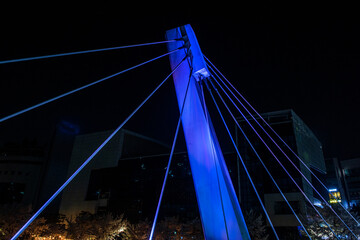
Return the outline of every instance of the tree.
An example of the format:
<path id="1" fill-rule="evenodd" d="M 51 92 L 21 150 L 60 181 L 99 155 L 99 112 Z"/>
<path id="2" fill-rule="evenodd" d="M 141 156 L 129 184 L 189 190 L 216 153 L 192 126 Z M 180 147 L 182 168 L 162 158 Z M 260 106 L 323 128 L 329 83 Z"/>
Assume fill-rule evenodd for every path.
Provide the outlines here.
<path id="1" fill-rule="evenodd" d="M 330 229 L 330 227 L 339 238 L 353 239 L 358 239 L 360 236 L 360 231 L 358 226 L 356 222 L 352 218 L 342 207 L 337 204 L 331 205 L 334 210 L 349 227 L 353 231 L 357 238 L 354 237 L 350 231 L 333 212 L 329 207 L 316 207 L 316 208 L 324 218 L 330 226 L 329 228 L 318 214 L 314 210 L 310 210 L 308 215 L 306 217 L 305 227 L 312 239 L 333 239 L 334 235 Z M 359 221 L 357 216 L 354 217 Z M 301 233 L 306 236 L 305 232 Z"/>
<path id="2" fill-rule="evenodd" d="M 32 215 L 32 210 L 30 206 L 26 206 L 18 204 L 13 204 L 9 205 L 2 205 L 0 208 L 0 235 L 1 239 L 9 239 L 14 236 L 19 229 L 29 220 Z M 45 218 L 40 217 L 34 220 L 29 226 L 21 235 L 21 239 L 33 239 L 38 236 L 42 236 L 46 233 L 49 228 L 48 224 L 46 222 Z"/>
<path id="3" fill-rule="evenodd" d="M 120 235 L 122 240 L 146 240 L 150 237 L 151 223 L 147 220 L 143 221 L 138 222 L 140 223 L 132 224 L 128 223 L 127 227 L 125 229 Z"/>
<path id="4" fill-rule="evenodd" d="M 268 239 L 269 235 L 267 234 L 266 225 L 261 214 L 259 213 L 258 213 L 252 209 L 250 209 L 250 210 L 246 212 L 246 217 L 245 217 L 248 229 L 251 239 L 256 240 L 264 240 Z"/>
<path id="5" fill-rule="evenodd" d="M 85 239 L 100 240 L 147 240 L 149 237 L 152 223 L 147 220 L 136 223 L 131 223 L 125 219 L 123 215 L 115 216 L 109 213 L 99 214 L 94 214 L 87 212 L 81 212 L 73 219 L 69 219 L 64 216 L 59 214 L 55 215 L 50 215 L 35 219 L 21 235 L 18 239 L 25 240 L 52 239 L 62 239 L 65 237 L 72 240 L 81 240 Z M 158 223 L 155 235 L 155 239 L 162 240 L 186 240 L 203 239 L 202 227 L 199 219 L 195 219 L 187 221 L 180 221 L 178 217 L 168 217 Z M 12 205 L 10 206 L 4 206 L 0 207 L 0 239 L 10 239 L 23 225 L 33 214 L 31 208 L 19 205 Z"/>
<path id="6" fill-rule="evenodd" d="M 157 240 L 183 240 L 204 239 L 200 220 L 197 218 L 193 220 L 184 221 L 180 221 L 179 217 L 166 217 L 158 223 L 155 235 Z"/>
<path id="7" fill-rule="evenodd" d="M 67 238 L 78 240 L 84 239 L 92 237 L 93 234 L 92 229 L 92 219 L 93 217 L 91 213 L 83 211 L 79 213 L 74 220 L 71 218 L 66 220 L 67 222 Z"/>
<path id="8" fill-rule="evenodd" d="M 180 237 L 182 230 L 182 225 L 179 220 L 179 217 L 166 217 L 158 223 L 157 232 L 157 236 L 156 234 L 157 239 L 161 240 L 172 239 L 170 240 L 175 240 L 180 239 Z"/>
<path id="9" fill-rule="evenodd" d="M 182 228 L 180 236 L 182 236 L 184 240 L 197 239 L 197 240 L 204 239 L 204 237 L 201 222 L 199 218 L 195 218 L 197 219 L 190 220 L 184 223 Z"/>
<path id="10" fill-rule="evenodd" d="M 128 224 L 127 220 L 122 215 L 114 217 L 111 213 L 101 214 L 92 214 L 88 212 L 81 212 L 74 220 L 68 219 L 67 221 L 68 225 L 67 230 L 67 238 L 76 240 L 85 239 L 89 238 L 99 240 L 109 240 L 116 239 L 126 228 Z"/>
<path id="11" fill-rule="evenodd" d="M 199 240 L 204 239 L 200 220 L 197 218 L 189 221 L 181 222 L 178 217 L 167 217 L 162 220 L 158 222 L 154 235 L 154 239 L 159 240 Z M 148 220 L 138 222 L 137 224 L 129 224 L 125 231 L 121 235 L 121 239 L 126 240 L 147 240 L 149 237 L 152 225 Z"/>
<path id="12" fill-rule="evenodd" d="M 48 226 L 48 228 L 43 235 L 43 236 L 50 237 L 56 239 L 60 239 L 65 237 L 66 235 L 66 219 L 65 215 L 59 214 L 55 214 L 51 215 L 47 215 L 46 218 L 46 222 Z"/>
<path id="13" fill-rule="evenodd" d="M 117 238 L 120 234 L 126 230 L 128 223 L 128 222 L 122 215 L 115 217 L 110 213 L 105 213 L 107 214 L 95 215 L 95 223 L 93 226 L 96 239 L 101 240 L 113 240 Z"/>

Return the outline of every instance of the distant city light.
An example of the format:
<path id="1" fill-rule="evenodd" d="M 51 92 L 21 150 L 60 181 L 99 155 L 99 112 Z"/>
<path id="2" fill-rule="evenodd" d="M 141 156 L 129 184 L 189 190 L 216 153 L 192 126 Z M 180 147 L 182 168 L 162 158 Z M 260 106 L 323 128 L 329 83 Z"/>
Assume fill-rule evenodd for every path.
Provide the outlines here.
<path id="1" fill-rule="evenodd" d="M 329 203 L 333 204 L 337 203 L 341 203 L 341 196 L 339 191 L 335 188 L 327 190 L 329 191 Z"/>
<path id="2" fill-rule="evenodd" d="M 335 199 L 330 199 L 329 202 L 332 203 L 341 203 L 341 200 Z"/>
<path id="3" fill-rule="evenodd" d="M 323 208 L 323 206 L 321 202 L 319 201 L 314 201 L 314 203 L 313 204 L 318 207 Z"/>

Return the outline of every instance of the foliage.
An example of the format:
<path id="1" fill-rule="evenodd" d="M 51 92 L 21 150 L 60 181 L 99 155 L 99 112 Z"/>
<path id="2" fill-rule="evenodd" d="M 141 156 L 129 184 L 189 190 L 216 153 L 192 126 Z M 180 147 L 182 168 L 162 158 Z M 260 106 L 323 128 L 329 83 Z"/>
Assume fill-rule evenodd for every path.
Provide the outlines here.
<path id="1" fill-rule="evenodd" d="M 15 204 L 10 205 L 4 205 L 0 207 L 0 239 L 10 239 L 26 222 L 31 216 L 31 211 L 32 213 L 31 207 Z M 21 239 L 33 239 L 35 235 L 44 235 L 49 228 L 46 222 L 45 218 L 38 218 L 22 233 Z"/>
<path id="2" fill-rule="evenodd" d="M 108 240 L 112 240 L 117 238 L 126 228 L 128 224 L 127 220 L 123 219 L 123 215 L 116 217 L 109 213 L 103 214 L 92 214 L 88 212 L 82 212 L 73 220 L 67 220 L 68 225 L 67 230 L 67 238 L 76 240 L 85 239 Z"/>
<path id="3" fill-rule="evenodd" d="M 180 225 L 179 218 L 177 217 L 170 217 L 168 218 L 163 219 L 165 220 L 160 221 L 157 227 L 157 239 L 162 240 L 168 239 L 175 240 L 180 239 L 180 234 L 182 231 L 184 226 L 181 223 Z"/>
<path id="4" fill-rule="evenodd" d="M 151 228 L 151 224 L 149 221 L 145 220 L 146 221 L 140 221 L 140 222 L 136 224 L 130 224 L 129 222 L 124 232 L 120 234 L 122 240 L 147 240 L 149 237 Z"/>
<path id="5" fill-rule="evenodd" d="M 62 215 L 53 215 L 36 219 L 22 234 L 18 239 L 25 240 L 52 239 L 59 239 L 78 240 L 88 239 L 95 240 L 144 240 L 149 238 L 152 223 L 147 220 L 136 223 L 131 223 L 125 219 L 123 215 L 115 216 L 109 213 L 99 214 L 94 214 L 87 212 L 82 212 L 73 219 L 69 219 Z M 163 240 L 167 239 L 172 240 L 185 240 L 204 239 L 200 220 L 196 219 L 183 222 L 177 217 L 170 217 L 159 221 L 157 225 L 154 239 Z M 0 207 L 0 239 L 10 239 L 23 225 L 32 215 L 32 211 L 30 207 L 15 205 L 5 206 Z"/>
<path id="6" fill-rule="evenodd" d="M 305 224 L 305 227 L 312 239 L 333 239 L 335 238 L 329 227 L 325 224 L 321 217 L 312 209 L 306 217 L 307 220 Z M 324 218 L 339 238 L 354 239 L 358 239 L 353 236 L 351 232 L 333 212 L 329 207 L 316 207 L 316 208 Z M 349 227 L 354 233 L 358 238 L 360 235 L 360 231 L 358 226 L 356 222 L 352 218 L 340 205 L 336 204 L 331 206 L 334 210 L 342 219 Z M 359 221 L 357 216 L 353 216 L 358 220 Z M 305 231 L 302 235 L 306 236 Z"/>
<path id="7" fill-rule="evenodd" d="M 26 240 L 49 239 L 62 239 L 77 240 L 87 239 L 100 240 L 144 240 L 149 238 L 152 223 L 146 220 L 135 223 L 131 223 L 125 219 L 123 215 L 115 216 L 109 213 L 99 214 L 92 214 L 88 212 L 82 212 L 74 219 L 68 219 L 63 215 L 57 215 L 38 218 L 23 232 L 19 239 Z M 200 220 L 196 219 L 187 221 L 182 221 L 177 217 L 168 217 L 158 222 L 156 228 L 155 235 L 155 239 L 160 240 L 183 240 L 204 239 Z M 30 207 L 21 205 L 6 205 L 0 207 L 0 239 L 10 239 L 23 225 L 32 215 L 32 210 Z M 306 216 L 302 216 L 305 227 L 312 239 L 334 239 L 334 235 L 326 225 L 318 214 L 310 208 Z M 249 210 L 245 217 L 251 239 L 256 240 L 265 240 L 269 238 L 267 231 L 266 225 L 261 214 L 253 210 Z M 355 239 L 352 234 L 328 207 L 320 208 L 320 207 L 315 208 L 321 213 L 339 238 Z M 332 205 L 332 207 L 357 236 L 360 236 L 360 230 L 357 224 L 347 212 L 340 205 Z M 306 234 L 303 230 L 302 235 L 306 238 Z"/>
<path id="8" fill-rule="evenodd" d="M 259 213 L 258 213 L 252 209 L 249 210 L 251 211 L 247 211 L 245 217 L 248 229 L 251 239 L 256 240 L 265 240 L 269 238 L 269 235 L 267 234 L 266 225 L 261 214 Z"/>
<path id="9" fill-rule="evenodd" d="M 55 238 L 56 239 L 60 239 L 60 237 L 62 237 L 66 236 L 66 219 L 65 215 L 59 214 L 55 214 L 51 215 L 47 215 L 46 219 L 46 223 L 48 227 L 46 231 L 41 235 L 36 235 L 38 236 L 49 237 L 51 236 Z"/>
<path id="10" fill-rule="evenodd" d="M 204 239 L 202 229 L 201 223 L 199 219 L 190 220 L 184 222 L 180 221 L 178 217 L 169 217 L 162 220 L 157 223 L 156 230 L 154 234 L 154 239 L 159 240 L 192 240 L 196 239 L 197 240 Z M 121 236 L 123 240 L 144 240 L 149 238 L 150 233 L 152 224 L 148 220 L 142 221 L 136 224 L 129 224 L 127 228 Z"/>
<path id="11" fill-rule="evenodd" d="M 180 222 L 179 218 L 177 217 L 168 217 L 158 223 L 156 234 L 156 239 L 162 240 L 169 239 L 173 240 L 177 240 L 184 239 L 182 240 L 199 239 L 203 239 L 203 234 L 200 220 L 196 219 L 184 222 Z"/>

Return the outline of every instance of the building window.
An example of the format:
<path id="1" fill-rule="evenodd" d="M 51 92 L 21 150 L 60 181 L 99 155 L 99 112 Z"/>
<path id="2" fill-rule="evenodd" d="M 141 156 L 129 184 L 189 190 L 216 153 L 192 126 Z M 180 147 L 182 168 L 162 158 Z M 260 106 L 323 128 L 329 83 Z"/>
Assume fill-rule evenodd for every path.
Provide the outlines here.
<path id="1" fill-rule="evenodd" d="M 337 189 L 333 188 L 335 189 L 329 189 L 329 201 L 331 204 L 340 203 L 341 201 L 341 197 L 340 193 Z"/>

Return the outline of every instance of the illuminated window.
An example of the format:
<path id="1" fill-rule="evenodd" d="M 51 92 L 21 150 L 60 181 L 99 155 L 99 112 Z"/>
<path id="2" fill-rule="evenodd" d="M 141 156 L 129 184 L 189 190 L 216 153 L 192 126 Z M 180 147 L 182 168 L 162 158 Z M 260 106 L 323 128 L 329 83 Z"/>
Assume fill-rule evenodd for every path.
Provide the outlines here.
<path id="1" fill-rule="evenodd" d="M 332 204 L 341 202 L 341 197 L 340 192 L 336 189 L 329 189 L 329 202 Z"/>

